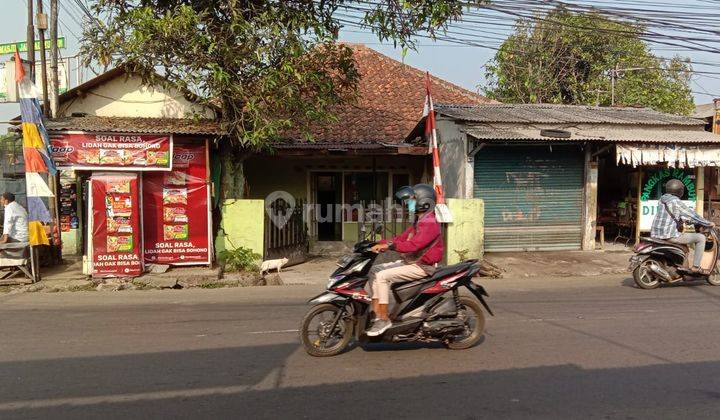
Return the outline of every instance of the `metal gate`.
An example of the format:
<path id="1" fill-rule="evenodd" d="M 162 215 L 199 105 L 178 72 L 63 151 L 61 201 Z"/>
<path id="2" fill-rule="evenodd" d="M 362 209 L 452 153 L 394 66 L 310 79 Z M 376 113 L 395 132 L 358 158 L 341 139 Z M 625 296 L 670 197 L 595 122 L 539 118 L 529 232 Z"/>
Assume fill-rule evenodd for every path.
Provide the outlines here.
<path id="1" fill-rule="evenodd" d="M 584 163 L 582 151 L 577 146 L 499 146 L 485 148 L 476 155 L 474 166 L 474 197 L 483 199 L 485 204 L 485 251 L 577 250 L 581 248 L 582 234 L 583 182 Z"/>
<path id="2" fill-rule="evenodd" d="M 307 258 L 309 251 L 309 240 L 307 226 L 303 218 L 304 201 L 296 199 L 296 204 L 291 215 L 283 225 L 279 226 L 277 221 L 272 221 L 267 213 L 265 215 L 264 248 L 264 259 L 288 258 L 288 265 L 304 262 Z M 274 204 L 283 204 L 276 201 Z"/>

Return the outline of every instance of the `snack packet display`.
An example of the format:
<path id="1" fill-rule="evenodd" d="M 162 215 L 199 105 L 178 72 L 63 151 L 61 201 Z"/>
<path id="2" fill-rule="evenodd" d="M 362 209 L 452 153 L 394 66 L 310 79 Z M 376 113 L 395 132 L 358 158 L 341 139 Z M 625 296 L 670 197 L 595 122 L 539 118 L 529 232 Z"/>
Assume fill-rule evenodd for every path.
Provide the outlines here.
<path id="1" fill-rule="evenodd" d="M 180 204 L 187 205 L 187 188 L 163 188 L 163 204 Z"/>
<path id="2" fill-rule="evenodd" d="M 188 224 L 182 224 L 180 225 L 164 225 L 163 231 L 164 233 L 164 240 L 188 240 Z"/>

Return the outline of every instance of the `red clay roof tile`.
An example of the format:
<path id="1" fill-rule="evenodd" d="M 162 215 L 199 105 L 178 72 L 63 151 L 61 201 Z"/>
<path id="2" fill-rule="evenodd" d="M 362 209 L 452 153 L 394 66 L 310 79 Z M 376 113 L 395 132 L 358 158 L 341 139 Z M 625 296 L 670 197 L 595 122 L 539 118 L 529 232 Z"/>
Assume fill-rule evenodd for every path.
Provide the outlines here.
<path id="1" fill-rule="evenodd" d="M 353 44 L 354 55 L 360 75 L 358 103 L 341 106 L 334 111 L 339 121 L 335 123 L 319 126 L 313 130 L 313 141 L 321 143 L 382 143 L 393 144 L 402 143 L 421 118 L 425 99 L 424 72 L 386 56 L 366 46 Z M 497 102 L 436 77 L 431 77 L 433 98 L 435 103 L 462 105 L 477 105 Z M 304 142 L 298 135 L 295 142 Z"/>

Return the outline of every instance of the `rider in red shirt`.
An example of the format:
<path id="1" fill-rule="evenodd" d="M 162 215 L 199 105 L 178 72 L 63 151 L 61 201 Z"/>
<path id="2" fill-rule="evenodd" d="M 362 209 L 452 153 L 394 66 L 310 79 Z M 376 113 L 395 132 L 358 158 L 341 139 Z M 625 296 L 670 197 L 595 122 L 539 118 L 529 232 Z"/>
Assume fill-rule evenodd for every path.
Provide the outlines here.
<path id="1" fill-rule="evenodd" d="M 443 259 L 444 247 L 439 223 L 436 219 L 434 210 L 436 199 L 435 190 L 428 184 L 419 184 L 413 187 L 403 187 L 396 194 L 397 198 L 407 204 L 408 209 L 414 221 L 412 226 L 400 235 L 395 237 L 390 241 L 382 241 L 373 247 L 373 252 L 384 252 L 389 249 L 396 251 L 402 254 L 403 259 L 390 263 L 380 264 L 372 268 L 373 277 L 372 281 L 372 299 L 373 309 L 377 318 L 366 334 L 370 336 L 382 335 L 392 324 L 388 315 L 390 284 L 394 282 L 422 279 L 433 274 L 435 270 L 435 265 Z"/>

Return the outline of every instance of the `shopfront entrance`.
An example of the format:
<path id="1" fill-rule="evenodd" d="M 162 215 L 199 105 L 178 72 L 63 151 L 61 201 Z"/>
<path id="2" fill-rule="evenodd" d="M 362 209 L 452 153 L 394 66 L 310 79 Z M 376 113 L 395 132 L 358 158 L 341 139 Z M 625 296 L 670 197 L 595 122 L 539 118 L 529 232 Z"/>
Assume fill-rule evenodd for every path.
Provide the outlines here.
<path id="1" fill-rule="evenodd" d="M 211 265 L 212 257 L 208 140 L 203 138 L 175 138 L 171 135 L 67 132 L 51 135 L 53 157 L 61 171 L 61 228 L 64 238 L 76 238 L 76 249 L 84 255 L 84 273 L 96 277 L 133 277 L 142 274 L 146 264 L 183 265 Z"/>

